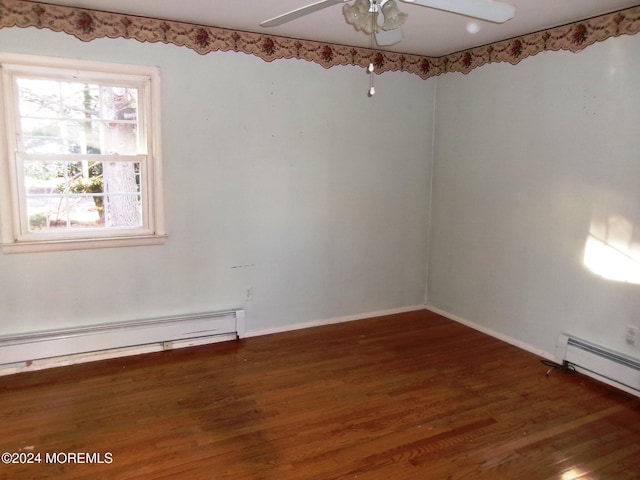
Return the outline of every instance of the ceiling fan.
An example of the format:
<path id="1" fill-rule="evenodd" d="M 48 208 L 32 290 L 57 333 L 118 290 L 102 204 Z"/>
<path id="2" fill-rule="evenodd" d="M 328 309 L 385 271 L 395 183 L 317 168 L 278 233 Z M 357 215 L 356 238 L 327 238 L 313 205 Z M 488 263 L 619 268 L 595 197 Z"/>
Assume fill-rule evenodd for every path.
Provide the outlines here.
<path id="1" fill-rule="evenodd" d="M 296 19 L 337 4 L 344 3 L 343 11 L 346 21 L 356 29 L 370 35 L 371 39 L 375 37 L 376 43 L 380 46 L 392 45 L 401 41 L 403 37 L 401 26 L 407 18 L 407 14 L 400 11 L 394 0 L 355 0 L 353 4 L 348 4 L 349 0 L 321 0 L 312 4 L 299 8 L 264 21 L 259 24 L 263 27 L 275 27 Z M 402 2 L 427 7 L 497 23 L 503 23 L 514 17 L 516 9 L 514 5 L 492 0 L 399 0 Z"/>

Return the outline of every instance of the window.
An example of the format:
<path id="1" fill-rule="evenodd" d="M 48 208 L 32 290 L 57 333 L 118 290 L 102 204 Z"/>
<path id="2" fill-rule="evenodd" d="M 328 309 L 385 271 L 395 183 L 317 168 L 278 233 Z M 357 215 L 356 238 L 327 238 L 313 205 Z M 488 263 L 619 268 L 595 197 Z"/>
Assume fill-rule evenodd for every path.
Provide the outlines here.
<path id="1" fill-rule="evenodd" d="M 159 152 L 159 72 L 154 68 L 0 54 L 2 73 L 2 133 L 6 136 L 0 156 L 0 223 L 3 251 L 11 252 L 106 247 L 161 243 L 165 239 L 162 214 L 161 166 Z"/>

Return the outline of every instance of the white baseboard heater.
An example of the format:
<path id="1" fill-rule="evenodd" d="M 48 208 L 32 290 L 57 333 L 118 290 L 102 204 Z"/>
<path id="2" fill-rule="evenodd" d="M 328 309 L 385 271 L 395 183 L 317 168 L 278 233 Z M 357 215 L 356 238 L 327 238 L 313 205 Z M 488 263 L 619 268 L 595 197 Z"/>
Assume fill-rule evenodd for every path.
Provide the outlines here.
<path id="1" fill-rule="evenodd" d="M 579 372 L 640 397 L 640 360 L 621 354 L 566 334 L 561 334 L 558 339 L 556 350 L 556 359 L 557 363 L 573 367 Z"/>
<path id="2" fill-rule="evenodd" d="M 0 375 L 83 362 L 185 347 L 236 339 L 245 335 L 244 309 L 193 314 L 88 326 L 83 327 L 0 336 Z"/>

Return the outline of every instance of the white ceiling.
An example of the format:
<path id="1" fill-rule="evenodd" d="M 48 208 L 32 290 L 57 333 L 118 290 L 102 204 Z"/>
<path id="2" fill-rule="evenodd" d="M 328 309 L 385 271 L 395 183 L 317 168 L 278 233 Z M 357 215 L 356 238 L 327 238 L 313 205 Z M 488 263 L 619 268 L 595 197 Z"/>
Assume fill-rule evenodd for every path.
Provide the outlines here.
<path id="1" fill-rule="evenodd" d="M 179 21 L 211 26 L 361 47 L 369 47 L 369 38 L 345 22 L 341 5 L 335 5 L 278 27 L 264 28 L 259 26 L 259 22 L 309 4 L 318 0 L 98 0 L 52 0 L 44 2 L 57 4 Z M 471 18 L 410 4 L 398 2 L 400 9 L 409 15 L 403 27 L 404 41 L 386 49 L 391 51 L 435 57 L 565 24 L 622 9 L 640 5 L 640 0 L 503 0 L 517 6 L 516 17 L 502 25 L 478 20 L 480 31 L 473 35 L 466 32 L 466 25 Z"/>

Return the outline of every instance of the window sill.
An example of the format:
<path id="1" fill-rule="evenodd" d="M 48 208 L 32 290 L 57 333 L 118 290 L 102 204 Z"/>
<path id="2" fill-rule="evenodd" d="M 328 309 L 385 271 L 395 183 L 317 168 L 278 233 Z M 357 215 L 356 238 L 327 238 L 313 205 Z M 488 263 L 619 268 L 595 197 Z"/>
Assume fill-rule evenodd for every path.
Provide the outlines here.
<path id="1" fill-rule="evenodd" d="M 164 244 L 168 236 L 164 235 L 149 235 L 141 236 L 98 238 L 53 240 L 31 241 L 25 241 L 1 244 L 3 253 L 11 254 L 14 253 L 32 253 L 54 251 L 61 251 L 124 247 L 147 246 Z"/>

